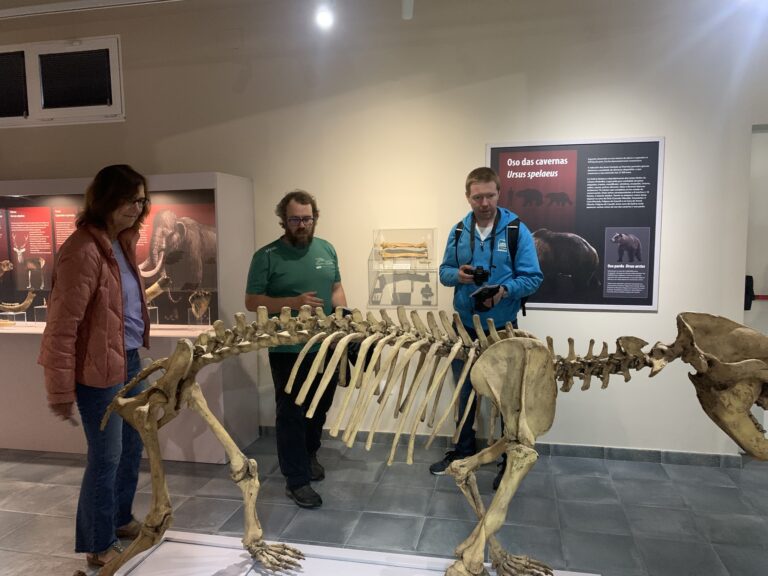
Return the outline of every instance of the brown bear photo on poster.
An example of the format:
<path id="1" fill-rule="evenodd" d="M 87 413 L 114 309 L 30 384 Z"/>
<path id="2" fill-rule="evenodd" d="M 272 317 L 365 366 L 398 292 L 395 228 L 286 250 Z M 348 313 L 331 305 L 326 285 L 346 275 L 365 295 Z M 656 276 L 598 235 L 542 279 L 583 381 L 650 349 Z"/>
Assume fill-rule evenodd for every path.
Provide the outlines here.
<path id="1" fill-rule="evenodd" d="M 570 232 L 557 232 L 541 227 L 533 233 L 538 259 L 545 280 L 536 296 L 552 296 L 558 294 L 576 295 L 585 297 L 601 287 L 599 273 L 600 261 L 597 251 L 585 238 Z"/>
<path id="2" fill-rule="evenodd" d="M 618 257 L 616 262 L 623 262 L 624 255 L 626 254 L 629 262 L 642 262 L 641 251 L 642 244 L 639 238 L 633 234 L 619 233 L 615 233 L 611 239 L 614 244 L 617 244 L 618 252 Z"/>

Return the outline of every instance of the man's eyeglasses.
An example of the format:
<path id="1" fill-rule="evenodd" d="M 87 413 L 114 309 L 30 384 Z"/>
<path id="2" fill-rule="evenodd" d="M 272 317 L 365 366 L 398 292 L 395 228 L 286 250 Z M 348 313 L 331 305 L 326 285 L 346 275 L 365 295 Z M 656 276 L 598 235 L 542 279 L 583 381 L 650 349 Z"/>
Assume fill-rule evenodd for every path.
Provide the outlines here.
<path id="1" fill-rule="evenodd" d="M 299 224 L 303 224 L 307 226 L 314 223 L 314 217 L 310 216 L 305 216 L 303 217 L 288 217 L 286 220 L 289 225 L 294 226 L 298 226 Z"/>
<path id="2" fill-rule="evenodd" d="M 128 201 L 127 204 L 136 206 L 142 210 L 147 206 L 150 202 L 149 198 L 144 197 Z"/>

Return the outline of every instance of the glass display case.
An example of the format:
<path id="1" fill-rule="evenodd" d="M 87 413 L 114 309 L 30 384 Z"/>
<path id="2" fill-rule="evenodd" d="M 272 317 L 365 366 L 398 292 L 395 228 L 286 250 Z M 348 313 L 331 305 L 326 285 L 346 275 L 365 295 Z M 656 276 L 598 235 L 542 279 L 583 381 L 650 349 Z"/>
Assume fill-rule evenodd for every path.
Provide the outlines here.
<path id="1" fill-rule="evenodd" d="M 374 231 L 373 244 L 368 262 L 368 302 L 370 306 L 388 307 L 402 305 L 412 307 L 437 307 L 437 292 L 438 272 L 434 254 L 435 229 L 380 229 Z"/>

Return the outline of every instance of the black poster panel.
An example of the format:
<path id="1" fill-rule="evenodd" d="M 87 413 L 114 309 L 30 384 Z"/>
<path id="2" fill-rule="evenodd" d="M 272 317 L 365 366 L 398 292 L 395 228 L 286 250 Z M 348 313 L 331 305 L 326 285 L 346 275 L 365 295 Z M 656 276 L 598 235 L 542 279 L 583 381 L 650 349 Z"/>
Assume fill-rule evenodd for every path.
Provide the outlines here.
<path id="1" fill-rule="evenodd" d="M 663 156 L 663 139 L 644 139 L 628 141 L 570 143 L 551 143 L 539 145 L 488 145 L 488 163 L 499 174 L 501 181 L 499 205 L 514 211 L 533 233 L 541 266 L 545 279 L 539 291 L 529 299 L 529 308 L 656 311 L 658 304 L 658 264 Z"/>

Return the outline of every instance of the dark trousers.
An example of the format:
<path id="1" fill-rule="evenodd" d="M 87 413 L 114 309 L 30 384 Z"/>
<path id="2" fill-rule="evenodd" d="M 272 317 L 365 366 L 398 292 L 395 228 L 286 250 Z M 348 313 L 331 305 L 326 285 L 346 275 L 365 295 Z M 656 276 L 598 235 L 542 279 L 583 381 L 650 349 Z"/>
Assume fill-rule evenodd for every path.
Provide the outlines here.
<path id="1" fill-rule="evenodd" d="M 306 354 L 290 394 L 285 393 L 284 388 L 288 381 L 294 364 L 298 357 L 298 353 L 272 353 L 268 355 L 275 388 L 276 410 L 276 436 L 279 465 L 288 487 L 294 489 L 310 483 L 311 478 L 309 457 L 320 449 L 322 431 L 327 412 L 331 406 L 338 381 L 338 375 L 334 374 L 318 405 L 312 418 L 306 419 L 305 415 L 323 374 L 317 374 L 307 397 L 302 406 L 297 406 L 295 400 L 316 357 L 315 353 Z"/>
<path id="2" fill-rule="evenodd" d="M 454 450 L 459 457 L 466 457 L 475 454 L 477 450 L 476 445 L 476 433 L 473 428 L 475 417 L 477 401 L 475 396 L 472 403 L 471 408 L 464 425 L 461 429 L 457 443 L 455 445 Z M 460 422 L 466 408 L 470 394 L 473 388 L 470 376 L 468 375 L 463 385 L 459 395 L 458 413 Z M 452 363 L 452 369 L 455 381 L 457 382 L 464 367 L 464 361 L 455 359 Z M 464 326 L 471 339 L 477 339 L 477 332 L 472 328 Z M 518 327 L 516 319 L 512 326 Z"/>

